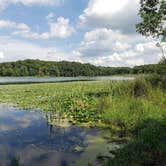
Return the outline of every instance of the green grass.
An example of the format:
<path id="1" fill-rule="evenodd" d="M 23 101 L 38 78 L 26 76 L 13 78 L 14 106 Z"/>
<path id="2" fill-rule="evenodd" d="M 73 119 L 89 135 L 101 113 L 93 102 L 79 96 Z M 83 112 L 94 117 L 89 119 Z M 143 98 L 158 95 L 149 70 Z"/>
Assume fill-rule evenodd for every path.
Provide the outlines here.
<path id="1" fill-rule="evenodd" d="M 0 85 L 0 102 L 5 103 L 10 103 L 20 108 L 27 109 L 38 109 L 46 111 L 57 111 L 65 115 L 75 124 L 85 124 L 91 126 L 100 126 L 110 128 L 113 134 L 119 134 L 119 137 L 131 137 L 131 139 L 126 146 L 116 152 L 116 157 L 112 160 L 110 159 L 104 162 L 105 165 L 128 166 L 139 165 L 137 166 L 148 165 L 162 165 L 166 164 L 166 144 L 165 140 L 166 128 L 166 93 L 161 88 L 153 87 L 147 82 L 141 78 L 134 81 L 104 82 L 83 82 L 61 83 L 39 84 L 15 85 Z"/>

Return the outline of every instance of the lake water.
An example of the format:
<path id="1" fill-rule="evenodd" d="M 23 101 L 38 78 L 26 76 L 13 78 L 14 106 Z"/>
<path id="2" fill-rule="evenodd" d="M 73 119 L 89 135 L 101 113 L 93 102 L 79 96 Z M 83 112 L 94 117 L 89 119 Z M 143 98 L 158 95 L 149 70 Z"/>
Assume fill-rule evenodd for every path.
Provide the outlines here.
<path id="1" fill-rule="evenodd" d="M 86 166 L 90 162 L 94 162 L 94 161 L 99 153 L 105 153 L 108 149 L 108 145 L 103 137 L 103 131 L 93 128 L 89 128 L 74 126 L 59 127 L 56 125 L 51 125 L 49 122 L 49 114 L 44 113 L 40 113 L 36 111 L 32 111 L 18 110 L 15 108 L 4 105 L 0 105 L 0 165 L 4 166 L 13 165 L 38 166 L 72 166 L 76 165 L 81 166 Z M 110 148 L 114 148 L 118 145 L 114 144 L 110 144 Z"/>
<path id="2" fill-rule="evenodd" d="M 135 78 L 133 77 L 114 76 L 109 76 L 107 77 L 0 77 L 0 84 L 7 83 L 32 83 L 49 82 L 59 82 L 76 81 L 110 81 L 117 80 L 115 81 L 120 80 L 132 80 Z"/>

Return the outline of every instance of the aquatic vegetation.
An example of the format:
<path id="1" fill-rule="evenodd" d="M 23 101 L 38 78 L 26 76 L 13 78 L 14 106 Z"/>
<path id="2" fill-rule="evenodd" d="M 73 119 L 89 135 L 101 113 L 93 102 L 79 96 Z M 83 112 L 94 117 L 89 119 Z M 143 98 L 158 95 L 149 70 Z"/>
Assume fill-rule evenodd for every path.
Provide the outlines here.
<path id="1" fill-rule="evenodd" d="M 11 103 L 20 108 L 40 110 L 48 111 L 53 113 L 49 118 L 49 124 L 56 124 L 56 118 L 57 112 L 63 119 L 67 118 L 71 124 L 102 127 L 109 128 L 112 134 L 107 138 L 108 142 L 116 142 L 112 136 L 116 136 L 120 138 L 127 138 L 129 137 L 127 145 L 114 152 L 111 151 L 109 155 L 104 157 L 104 162 L 99 155 L 99 159 L 103 161 L 104 165 L 122 165 L 133 165 L 133 163 L 138 163 L 138 165 L 156 164 L 160 161 L 165 162 L 164 157 L 166 156 L 164 134 L 166 129 L 164 125 L 162 125 L 165 120 L 166 112 L 166 94 L 164 90 L 157 86 L 158 87 L 151 86 L 151 84 L 142 78 L 140 78 L 133 81 L 118 81 L 111 82 L 107 81 L 103 82 L 79 82 L 65 83 L 43 84 L 12 85 L 0 85 L 0 102 L 7 103 Z M 114 153 L 115 158 L 113 160 L 111 153 Z M 76 150 L 81 150 L 81 147 L 76 147 Z M 160 159 L 156 159 L 158 155 Z M 154 157 L 156 161 L 152 161 Z M 136 153 L 133 155 L 133 150 Z"/>
<path id="2" fill-rule="evenodd" d="M 65 114 L 68 118 L 70 120 L 74 123 L 90 122 L 90 121 L 94 122 L 99 120 L 100 115 L 95 111 L 99 111 L 95 107 L 96 99 L 98 99 L 98 96 L 88 95 L 90 94 L 101 93 L 109 91 L 108 86 L 111 83 L 107 82 L 95 82 L 97 83 L 91 82 L 75 82 L 71 83 L 66 83 L 44 84 L 39 84 L 17 85 L 8 85 L 0 86 L 0 102 L 11 103 L 20 108 L 27 109 L 33 109 L 37 110 L 39 109 L 45 111 L 52 111 L 52 112 Z"/>
<path id="3" fill-rule="evenodd" d="M 132 129 L 138 121 L 151 117 L 158 118 L 162 117 L 166 112 L 165 110 L 166 106 L 166 95 L 161 89 L 157 88 L 153 88 L 144 80 L 139 79 L 134 81 L 100 82 L 76 82 L 68 83 L 38 84 L 16 85 L 0 85 L 0 102 L 13 104 L 19 108 L 39 110 L 55 112 L 55 114 L 51 116 L 55 120 L 55 115 L 59 114 L 62 117 L 68 118 L 73 124 L 87 123 L 88 125 L 92 126 L 104 123 L 111 127 L 111 125 L 119 127 L 124 130 L 128 129 Z"/>

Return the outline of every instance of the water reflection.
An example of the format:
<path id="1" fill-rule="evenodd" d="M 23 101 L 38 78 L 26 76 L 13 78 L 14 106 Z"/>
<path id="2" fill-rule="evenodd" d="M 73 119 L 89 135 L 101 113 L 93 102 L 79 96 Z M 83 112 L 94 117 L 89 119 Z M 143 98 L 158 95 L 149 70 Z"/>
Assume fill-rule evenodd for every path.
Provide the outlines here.
<path id="1" fill-rule="evenodd" d="M 116 80 L 114 81 L 121 80 L 133 80 L 134 78 L 135 77 L 131 77 L 115 76 L 108 76 L 104 77 L 40 77 L 42 78 L 38 77 L 0 77 L 0 84 L 7 83 L 32 83 L 49 82 L 61 82 L 78 81 L 111 81 Z"/>
<path id="2" fill-rule="evenodd" d="M 67 118 L 68 117 L 64 114 L 61 113 L 63 112 L 58 112 L 50 111 L 46 113 L 45 116 L 47 123 L 51 125 L 63 127 L 67 127 L 71 126 L 71 124 Z"/>
<path id="3" fill-rule="evenodd" d="M 3 106 L 1 104 L 0 109 L 0 165 L 6 166 L 7 165 L 18 165 L 35 166 L 39 165 L 48 166 L 46 165 L 53 166 L 51 165 L 62 166 L 73 165 L 78 162 L 81 158 L 87 150 L 92 145 L 93 148 L 104 143 L 104 139 L 100 135 L 99 130 L 95 129 L 90 129 L 82 127 L 71 126 L 65 127 L 55 126 L 55 124 L 59 122 L 62 123 L 66 119 L 60 120 L 56 120 L 56 115 L 50 113 L 45 115 L 46 114 L 39 114 L 38 112 L 28 111 L 23 111 L 17 110 L 11 107 Z M 94 144 L 96 137 L 100 139 L 100 144 L 97 142 Z M 45 119 L 44 117 L 48 117 Z"/>

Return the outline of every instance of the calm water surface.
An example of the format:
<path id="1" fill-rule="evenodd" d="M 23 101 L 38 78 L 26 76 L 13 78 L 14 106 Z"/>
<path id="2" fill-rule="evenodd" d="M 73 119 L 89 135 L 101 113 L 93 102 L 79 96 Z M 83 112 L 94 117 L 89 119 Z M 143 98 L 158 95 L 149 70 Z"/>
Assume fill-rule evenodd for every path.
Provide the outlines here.
<path id="1" fill-rule="evenodd" d="M 15 165 L 19 163 L 19 165 L 32 166 L 66 166 L 70 165 L 72 166 L 77 165 L 82 166 L 80 165 L 86 166 L 89 162 L 93 162 L 98 154 L 102 153 L 108 149 L 108 144 L 107 146 L 106 141 L 103 137 L 103 132 L 98 129 L 93 129 L 82 127 L 73 126 L 63 127 L 59 127 L 54 125 L 50 125 L 48 121 L 49 116 L 38 112 L 32 111 L 18 110 L 15 108 L 4 105 L 0 105 L 0 165 L 4 166 L 11 165 Z"/>
<path id="2" fill-rule="evenodd" d="M 111 76 L 107 77 L 42 77 L 44 78 L 36 77 L 0 77 L 0 83 L 26 83 L 30 82 L 28 83 L 35 82 L 33 83 L 38 82 L 57 82 L 74 81 L 103 81 L 120 80 L 132 80 L 135 78 L 131 77 L 115 76 Z"/>

